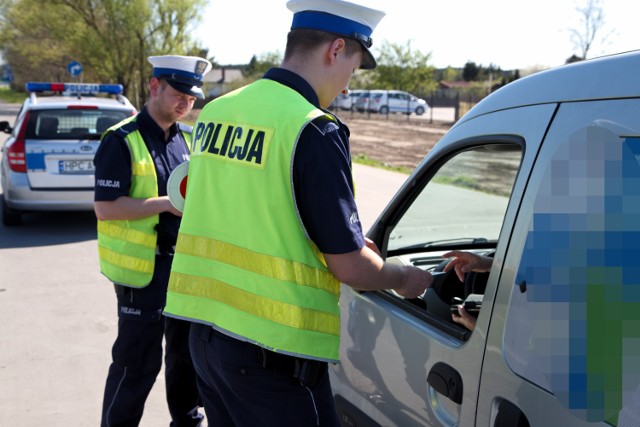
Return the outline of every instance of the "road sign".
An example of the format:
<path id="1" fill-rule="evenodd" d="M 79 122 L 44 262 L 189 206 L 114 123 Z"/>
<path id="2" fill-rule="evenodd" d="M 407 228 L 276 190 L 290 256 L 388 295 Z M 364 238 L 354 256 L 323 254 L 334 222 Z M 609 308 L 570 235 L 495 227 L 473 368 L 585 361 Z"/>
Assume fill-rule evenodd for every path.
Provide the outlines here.
<path id="1" fill-rule="evenodd" d="M 71 61 L 68 65 L 68 71 L 71 76 L 77 76 L 81 74 L 83 70 L 82 66 L 79 62 L 75 61 Z"/>

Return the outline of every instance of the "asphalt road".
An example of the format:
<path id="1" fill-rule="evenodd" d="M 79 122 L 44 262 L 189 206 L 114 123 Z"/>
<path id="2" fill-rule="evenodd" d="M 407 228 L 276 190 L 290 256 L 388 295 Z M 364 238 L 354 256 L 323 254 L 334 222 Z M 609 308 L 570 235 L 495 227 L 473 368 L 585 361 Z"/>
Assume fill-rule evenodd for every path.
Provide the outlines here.
<path id="1" fill-rule="evenodd" d="M 111 283 L 99 273 L 96 239 L 96 221 L 93 212 L 41 213 L 24 215 L 22 226 L 9 228 L 0 225 L 0 370 L 0 426 L 17 427 L 42 425 L 53 426 L 93 427 L 99 425 L 103 389 L 110 358 L 110 351 L 116 332 L 116 301 Z M 357 197 L 363 226 L 368 229 L 389 200 L 406 179 L 405 175 L 354 164 L 354 174 L 358 193 Z M 141 426 L 146 427 L 168 425 L 170 421 L 164 398 L 164 380 L 162 372 L 149 396 Z M 19 106 L 0 103 L 0 121 L 8 120 L 12 125 Z M 8 135 L 0 133 L 0 146 Z"/>

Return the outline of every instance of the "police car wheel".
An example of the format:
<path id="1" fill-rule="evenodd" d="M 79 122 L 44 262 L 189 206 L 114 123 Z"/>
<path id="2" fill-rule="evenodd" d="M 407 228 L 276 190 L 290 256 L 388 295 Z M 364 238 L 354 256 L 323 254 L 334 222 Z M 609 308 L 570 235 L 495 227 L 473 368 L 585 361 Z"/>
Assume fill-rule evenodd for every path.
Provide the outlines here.
<path id="1" fill-rule="evenodd" d="M 417 115 L 421 115 L 424 114 L 425 110 L 423 107 L 417 107 L 415 111 L 416 116 Z"/>
<path id="2" fill-rule="evenodd" d="M 16 226 L 21 224 L 22 220 L 20 211 L 15 210 L 8 207 L 5 201 L 2 197 L 2 221 L 3 225 L 8 226 Z"/>

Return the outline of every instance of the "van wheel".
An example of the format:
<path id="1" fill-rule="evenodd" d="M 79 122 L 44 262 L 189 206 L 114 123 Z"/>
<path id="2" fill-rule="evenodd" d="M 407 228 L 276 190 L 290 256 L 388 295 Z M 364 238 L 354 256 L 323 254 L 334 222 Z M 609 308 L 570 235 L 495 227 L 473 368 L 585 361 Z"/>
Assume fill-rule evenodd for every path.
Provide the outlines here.
<path id="1" fill-rule="evenodd" d="M 385 115 L 389 113 L 389 108 L 386 106 L 382 106 L 381 108 L 380 106 L 379 112 L 380 114 L 384 114 Z"/>
<path id="2" fill-rule="evenodd" d="M 421 115 L 424 114 L 425 110 L 423 107 L 417 107 L 415 111 L 416 116 L 417 115 Z"/>
<path id="3" fill-rule="evenodd" d="M 3 225 L 8 226 L 16 226 L 21 224 L 22 220 L 20 211 L 15 210 L 8 207 L 3 196 L 2 201 L 2 221 Z"/>

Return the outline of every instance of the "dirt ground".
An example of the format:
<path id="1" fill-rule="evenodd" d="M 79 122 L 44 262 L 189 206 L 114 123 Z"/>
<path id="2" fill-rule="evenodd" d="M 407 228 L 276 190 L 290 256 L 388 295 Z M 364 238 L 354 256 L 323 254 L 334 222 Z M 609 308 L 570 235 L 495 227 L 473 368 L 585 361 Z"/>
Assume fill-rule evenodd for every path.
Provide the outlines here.
<path id="1" fill-rule="evenodd" d="M 404 168 L 400 171 L 409 173 L 415 169 L 424 157 L 451 127 L 454 123 L 432 122 L 412 116 L 407 120 L 406 116 L 395 115 L 383 116 L 373 114 L 367 118 L 348 114 L 343 120 L 350 127 L 351 135 L 350 140 L 353 159 L 360 155 L 395 168 Z M 496 150 L 489 152 L 474 149 L 463 156 L 458 156 L 458 161 L 448 163 L 446 174 L 457 179 L 466 178 L 466 187 L 491 194 L 507 196 L 511 193 L 512 187 L 520 162 L 520 153 L 512 150 Z"/>
<path id="2" fill-rule="evenodd" d="M 369 119 L 349 115 L 340 118 L 349 126 L 351 133 L 350 139 L 352 155 L 354 158 L 362 155 L 369 159 L 377 161 L 389 166 L 413 170 L 430 150 L 450 128 L 452 124 L 435 122 L 430 124 L 428 120 L 416 119 L 414 115 L 407 120 L 406 116 L 383 116 L 371 115 Z"/>

